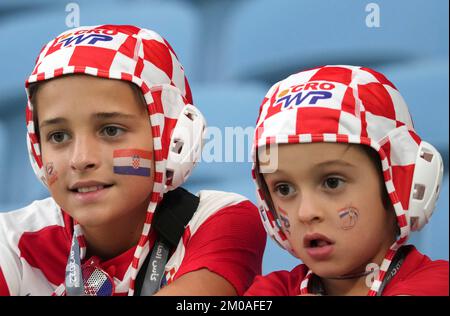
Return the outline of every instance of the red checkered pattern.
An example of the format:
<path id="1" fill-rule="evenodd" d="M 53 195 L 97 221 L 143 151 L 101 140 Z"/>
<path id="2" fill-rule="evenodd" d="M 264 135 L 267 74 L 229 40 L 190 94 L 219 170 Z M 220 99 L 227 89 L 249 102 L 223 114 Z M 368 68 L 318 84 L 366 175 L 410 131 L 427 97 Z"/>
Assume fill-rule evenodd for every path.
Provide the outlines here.
<path id="1" fill-rule="evenodd" d="M 391 260 L 396 251 L 408 238 L 410 231 L 408 212 L 410 192 L 416 157 L 421 140 L 414 130 L 411 118 L 406 104 L 394 85 L 381 74 L 371 69 L 355 66 L 338 65 L 318 67 L 294 74 L 272 86 L 263 100 L 260 110 L 252 153 L 254 163 L 252 175 L 258 189 L 257 194 L 261 217 L 268 234 L 279 244 L 293 254 L 292 248 L 283 233 L 275 211 L 269 209 L 265 196 L 258 183 L 261 176 L 256 167 L 258 147 L 274 144 L 325 142 L 363 144 L 371 147 L 379 153 L 383 168 L 385 184 L 396 213 L 400 234 L 399 238 L 390 248 L 382 264 L 378 280 L 374 282 L 368 295 L 376 295 Z M 308 277 L 302 287 L 302 291 L 307 291 Z"/>
<path id="2" fill-rule="evenodd" d="M 158 202 L 162 199 L 166 172 L 166 166 L 171 133 L 184 106 L 193 103 L 189 85 L 184 73 L 183 68 L 170 45 L 158 34 L 153 31 L 132 26 L 120 25 L 101 25 L 81 27 L 64 32 L 44 46 L 36 62 L 35 68 L 26 82 L 28 101 L 26 112 L 27 128 L 27 142 L 32 166 L 39 179 L 45 184 L 45 173 L 43 169 L 39 142 L 35 132 L 35 127 L 33 121 L 33 106 L 30 101 L 30 94 L 28 88 L 31 83 L 42 81 L 68 74 L 73 74 L 77 73 L 132 82 L 140 88 L 147 104 L 153 134 L 155 169 L 154 187 L 143 231 L 137 247 L 132 265 L 132 274 L 128 295 L 134 295 L 134 282 L 139 267 L 142 263 L 140 259 L 145 245 L 148 241 L 152 215 Z M 82 231 L 80 225 L 75 225 L 75 232 L 80 242 L 82 260 L 86 253 L 86 249 Z"/>
<path id="3" fill-rule="evenodd" d="M 300 295 L 310 294 L 308 290 L 308 286 L 309 282 L 311 279 L 313 275 L 313 274 L 311 270 L 309 270 L 302 281 L 300 285 Z"/>
<path id="4" fill-rule="evenodd" d="M 173 282 L 174 278 L 175 275 L 177 271 L 175 271 L 177 270 L 173 268 L 171 269 L 167 272 L 166 273 L 165 275 L 167 284 L 171 284 Z"/>
<path id="5" fill-rule="evenodd" d="M 133 156 L 132 161 L 132 166 L 134 169 L 138 169 L 140 165 L 140 160 L 139 156 Z"/>

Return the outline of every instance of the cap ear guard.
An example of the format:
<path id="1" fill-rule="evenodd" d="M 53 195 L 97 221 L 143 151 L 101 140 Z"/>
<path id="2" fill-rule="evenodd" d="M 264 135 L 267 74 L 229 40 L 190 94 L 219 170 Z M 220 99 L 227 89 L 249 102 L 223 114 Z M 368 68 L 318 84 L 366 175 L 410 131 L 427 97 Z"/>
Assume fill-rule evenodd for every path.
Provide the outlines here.
<path id="1" fill-rule="evenodd" d="M 183 109 L 173 130 L 170 142 L 166 168 L 166 181 L 164 193 L 178 187 L 186 181 L 195 165 L 200 160 L 203 144 L 203 139 L 206 127 L 206 123 L 204 117 L 198 109 L 192 105 L 188 104 Z"/>
<path id="2" fill-rule="evenodd" d="M 439 196 L 443 177 L 443 161 L 439 152 L 430 144 L 424 141 L 422 141 L 419 146 L 418 155 L 417 153 L 409 203 L 409 214 L 410 226 L 412 231 L 417 231 L 422 229 L 424 225 L 428 222 L 435 208 L 437 200 Z"/>

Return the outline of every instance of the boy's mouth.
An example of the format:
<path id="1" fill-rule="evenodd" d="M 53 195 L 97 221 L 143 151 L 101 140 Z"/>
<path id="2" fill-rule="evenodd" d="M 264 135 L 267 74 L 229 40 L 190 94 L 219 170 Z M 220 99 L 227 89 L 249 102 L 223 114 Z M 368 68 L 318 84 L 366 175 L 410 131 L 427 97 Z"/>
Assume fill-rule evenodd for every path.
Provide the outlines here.
<path id="1" fill-rule="evenodd" d="M 311 234 L 306 234 L 304 237 L 304 247 L 309 257 L 314 260 L 317 261 L 327 260 L 332 254 L 334 250 L 334 241 L 323 235 L 318 233 L 313 233 Z"/>
<path id="2" fill-rule="evenodd" d="M 102 186 L 97 186 L 83 187 L 72 190 L 70 191 L 81 193 L 85 193 L 92 192 L 104 189 L 105 188 L 111 187 L 113 185 L 109 185 L 105 186 L 101 185 Z"/>
<path id="3" fill-rule="evenodd" d="M 94 181 L 84 181 L 82 182 L 78 182 L 70 186 L 69 189 L 71 192 L 80 193 L 86 193 L 98 191 L 107 188 L 111 187 L 113 184 L 108 184 L 100 182 Z"/>
<path id="4" fill-rule="evenodd" d="M 311 234 L 309 234 L 305 235 L 304 240 L 304 247 L 307 248 L 315 248 L 328 246 L 334 244 L 334 242 L 327 237 L 321 234 L 315 233 Z"/>
<path id="5" fill-rule="evenodd" d="M 100 182 L 98 181 L 81 181 L 74 184 L 69 187 L 69 191 L 73 194 L 73 198 L 78 202 L 76 203 L 81 203 L 84 205 L 98 202 L 103 200 L 105 196 L 109 191 L 108 189 L 114 185 L 114 184 Z"/>

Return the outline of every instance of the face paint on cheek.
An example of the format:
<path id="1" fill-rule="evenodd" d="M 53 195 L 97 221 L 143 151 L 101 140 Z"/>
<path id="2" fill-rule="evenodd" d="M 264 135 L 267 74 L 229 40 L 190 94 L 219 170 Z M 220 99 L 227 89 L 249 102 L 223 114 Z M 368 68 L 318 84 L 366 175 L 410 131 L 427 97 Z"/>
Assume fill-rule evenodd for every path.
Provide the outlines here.
<path id="1" fill-rule="evenodd" d="M 278 207 L 278 211 L 280 220 L 282 224 L 283 229 L 286 233 L 290 234 L 290 223 L 287 214 L 287 212 L 280 207 Z"/>
<path id="2" fill-rule="evenodd" d="M 134 175 L 139 176 L 150 177 L 151 173 L 152 159 L 152 151 L 149 151 L 137 149 L 119 149 L 113 151 L 113 172 L 117 174 L 128 175 Z"/>
<path id="3" fill-rule="evenodd" d="M 45 165 L 45 178 L 48 186 L 51 186 L 58 178 L 58 174 L 54 166 L 53 162 L 50 162 Z"/>
<path id="4" fill-rule="evenodd" d="M 350 207 L 343 210 L 339 211 L 338 216 L 339 214 L 340 221 L 340 225 L 342 229 L 347 230 L 352 229 L 356 224 L 358 220 L 359 214 L 358 210 L 352 207 Z"/>

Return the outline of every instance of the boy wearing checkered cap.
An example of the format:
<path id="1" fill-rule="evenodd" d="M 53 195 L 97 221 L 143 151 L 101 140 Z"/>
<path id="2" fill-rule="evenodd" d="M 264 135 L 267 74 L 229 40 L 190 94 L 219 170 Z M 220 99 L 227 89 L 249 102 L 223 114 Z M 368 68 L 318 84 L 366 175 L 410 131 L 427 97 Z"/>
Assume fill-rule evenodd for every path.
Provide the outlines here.
<path id="1" fill-rule="evenodd" d="M 51 197 L 16 211 L 0 214 L 0 295 L 133 295 L 137 293 L 138 272 L 147 271 L 139 294 L 178 295 L 242 295 L 256 274 L 260 274 L 265 235 L 254 205 L 240 195 L 216 191 L 200 191 L 198 208 L 187 224 L 175 249 L 165 248 L 153 226 L 153 216 L 164 195 L 176 188 L 187 179 L 200 154 L 205 121 L 194 105 L 184 70 L 170 45 L 157 33 L 133 26 L 119 25 L 103 25 L 73 29 L 63 32 L 42 49 L 33 72 L 26 82 L 28 99 L 27 114 L 27 140 L 32 166 L 39 179 L 48 187 Z M 144 264 L 145 258 L 150 258 L 151 263 Z"/>
<path id="2" fill-rule="evenodd" d="M 294 74 L 272 86 L 262 103 L 255 133 L 253 156 L 253 177 L 255 181 L 261 218 L 269 235 L 281 246 L 303 262 L 291 271 L 278 271 L 265 276 L 258 276 L 245 295 L 448 295 L 448 261 L 433 261 L 410 245 L 405 245 L 411 230 L 419 230 L 429 220 L 439 194 L 443 171 L 442 159 L 434 147 L 419 138 L 415 131 L 405 102 L 393 84 L 380 73 L 365 67 L 338 65 L 319 67 Z"/>

